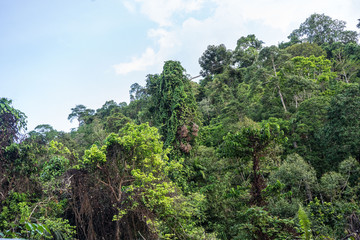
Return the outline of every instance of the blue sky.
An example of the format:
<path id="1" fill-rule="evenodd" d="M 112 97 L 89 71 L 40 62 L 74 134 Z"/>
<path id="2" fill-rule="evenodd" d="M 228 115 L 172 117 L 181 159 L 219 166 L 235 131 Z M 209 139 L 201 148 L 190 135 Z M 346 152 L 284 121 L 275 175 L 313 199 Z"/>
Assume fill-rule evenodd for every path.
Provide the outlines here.
<path id="1" fill-rule="evenodd" d="M 304 0 L 300 1 L 276 0 L 100 0 L 0 0 L 0 97 L 12 98 L 14 107 L 24 112 L 28 117 L 28 131 L 40 124 L 49 124 L 58 130 L 68 131 L 77 126 L 76 122 L 70 123 L 66 118 L 78 103 L 93 109 L 99 108 L 108 100 L 119 102 L 128 102 L 130 85 L 137 82 L 143 86 L 147 74 L 160 73 L 165 60 L 179 60 L 191 76 L 197 75 L 200 69 L 197 61 L 208 45 L 224 44 L 231 49 L 235 47 L 237 39 L 248 34 L 254 34 L 268 45 L 276 44 L 287 40 L 287 36 L 313 13 L 324 13 L 332 18 L 346 21 L 349 30 L 355 30 L 359 18 L 360 0 Z"/>

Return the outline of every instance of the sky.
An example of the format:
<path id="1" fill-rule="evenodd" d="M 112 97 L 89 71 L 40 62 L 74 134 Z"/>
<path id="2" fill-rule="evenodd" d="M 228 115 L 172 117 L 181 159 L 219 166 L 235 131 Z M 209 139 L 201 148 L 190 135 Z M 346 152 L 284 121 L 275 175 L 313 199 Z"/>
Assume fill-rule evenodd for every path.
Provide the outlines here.
<path id="1" fill-rule="evenodd" d="M 96 110 L 109 100 L 117 102 L 129 102 L 129 88 L 134 83 L 145 85 L 146 75 L 161 73 L 164 62 L 168 60 L 179 60 L 190 76 L 198 76 L 200 69 L 198 60 L 209 45 L 225 44 L 228 49 L 234 49 L 239 38 L 253 33 L 268 46 L 289 40 L 286 37 L 313 13 L 324 14 L 332 18 L 346 21 L 348 30 L 360 30 L 355 27 L 359 18 L 360 0 L 194 0 L 0 0 L 0 96 L 13 100 L 13 107 L 27 114 L 27 127 L 28 132 L 41 124 L 49 124 L 57 130 L 67 132 L 76 127 L 79 123 L 67 121 L 68 116 L 76 105 L 83 104 L 88 108 Z"/>

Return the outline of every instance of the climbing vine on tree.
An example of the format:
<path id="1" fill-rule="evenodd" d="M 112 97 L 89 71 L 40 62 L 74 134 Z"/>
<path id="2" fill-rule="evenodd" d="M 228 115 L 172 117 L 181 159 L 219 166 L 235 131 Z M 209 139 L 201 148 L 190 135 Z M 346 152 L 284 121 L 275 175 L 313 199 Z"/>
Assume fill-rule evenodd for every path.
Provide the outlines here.
<path id="1" fill-rule="evenodd" d="M 192 145 L 198 133 L 198 119 L 195 100 L 190 81 L 185 74 L 185 70 L 178 61 L 167 61 L 164 65 L 162 73 L 159 75 L 153 75 L 148 78 L 147 85 L 148 90 L 151 97 L 152 104 L 150 110 L 153 114 L 154 125 L 158 127 L 163 138 L 165 147 L 171 146 L 176 148 L 185 153 L 189 153 L 192 148 Z"/>

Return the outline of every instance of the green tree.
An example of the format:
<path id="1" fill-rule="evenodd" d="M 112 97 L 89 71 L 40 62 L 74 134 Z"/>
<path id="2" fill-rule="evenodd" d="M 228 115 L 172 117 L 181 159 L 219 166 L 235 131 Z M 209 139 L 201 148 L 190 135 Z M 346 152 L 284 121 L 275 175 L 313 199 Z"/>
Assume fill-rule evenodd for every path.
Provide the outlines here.
<path id="1" fill-rule="evenodd" d="M 129 90 L 130 96 L 130 101 L 138 100 L 142 98 L 146 95 L 146 89 L 138 84 L 139 83 L 135 83 L 130 86 L 130 92 Z"/>
<path id="2" fill-rule="evenodd" d="M 80 126 L 86 123 L 90 123 L 93 119 L 94 113 L 95 115 L 95 110 L 89 109 L 88 109 L 83 105 L 76 105 L 76 107 L 71 109 L 72 112 L 69 114 L 68 119 L 69 120 L 72 122 L 74 119 L 78 120 Z"/>
<path id="3" fill-rule="evenodd" d="M 316 173 L 312 166 L 305 162 L 303 158 L 296 154 L 292 154 L 287 156 L 286 160 L 280 166 L 277 170 L 271 172 L 270 177 L 270 183 L 274 183 L 278 180 L 285 185 L 283 191 L 287 192 L 291 191 L 292 195 L 290 196 L 297 199 L 301 199 L 301 201 L 312 201 L 314 192 L 317 184 Z"/>
<path id="4" fill-rule="evenodd" d="M 360 142 L 359 143 L 360 135 L 360 114 L 359 110 L 360 108 L 360 90 L 358 84 L 351 84 L 331 99 L 330 105 L 327 116 L 327 120 L 323 130 L 322 138 L 326 152 L 326 158 L 328 162 L 327 169 L 336 170 L 340 162 L 350 156 L 354 156 L 359 162 L 360 158 L 360 148 L 359 150 Z"/>
<path id="5" fill-rule="evenodd" d="M 278 79 L 278 72 L 285 62 L 289 60 L 290 56 L 290 55 L 286 53 L 286 51 L 275 46 L 269 46 L 271 47 L 266 47 L 262 49 L 259 56 L 259 60 L 261 61 L 263 66 L 268 70 L 268 78 L 269 80 L 267 82 L 268 88 L 272 89 L 270 91 L 274 88 L 278 94 L 279 99 L 280 98 L 281 102 L 284 112 L 288 112 L 284 96 L 283 95 L 283 91 L 281 88 L 281 82 L 279 77 Z M 271 101 L 265 100 L 269 102 Z"/>
<path id="6" fill-rule="evenodd" d="M 335 43 L 328 47 L 328 51 L 330 51 L 334 64 L 334 68 L 338 76 L 338 80 L 343 81 L 349 83 L 359 82 L 360 72 L 360 59 L 358 55 L 360 52 L 360 46 L 356 44 L 352 43 L 345 44 L 339 43 Z"/>
<path id="7" fill-rule="evenodd" d="M 30 138 L 43 144 L 49 143 L 51 141 L 56 139 L 61 133 L 54 129 L 51 125 L 47 124 L 42 124 L 37 126 L 36 126 L 34 130 L 28 133 Z"/>
<path id="8" fill-rule="evenodd" d="M 101 108 L 96 110 L 96 114 L 95 115 L 101 119 L 103 119 L 109 116 L 115 112 L 120 112 L 121 110 L 121 106 L 114 101 L 112 100 L 108 101 L 106 101 Z M 89 111 L 90 114 L 93 111 Z"/>
<path id="9" fill-rule="evenodd" d="M 180 150 L 185 153 L 189 153 L 191 149 L 198 132 L 198 126 L 197 107 L 190 82 L 185 75 L 185 71 L 179 62 L 173 61 L 167 61 L 163 68 L 163 72 L 159 75 L 155 75 L 149 78 L 147 84 L 148 91 L 151 96 L 151 105 L 150 112 L 153 116 L 153 124 L 158 127 L 163 138 L 165 147 L 172 146 Z"/>
<path id="10" fill-rule="evenodd" d="M 0 159 L 5 148 L 13 142 L 19 139 L 20 133 L 22 129 L 25 129 L 26 125 L 26 115 L 19 110 L 12 107 L 12 101 L 8 99 L 4 98 L 0 98 Z"/>
<path id="11" fill-rule="evenodd" d="M 199 63 L 202 69 L 201 74 L 204 77 L 211 74 L 217 74 L 223 72 L 224 68 L 230 63 L 231 55 L 231 51 L 226 49 L 225 45 L 222 44 L 218 46 L 213 45 L 209 45 L 199 60 Z"/>
<path id="12" fill-rule="evenodd" d="M 317 57 L 313 56 L 308 57 L 304 57 L 300 56 L 292 58 L 281 70 L 278 74 L 280 84 L 283 90 L 283 95 L 289 107 L 292 105 L 297 109 L 300 103 L 305 100 L 310 98 L 316 96 L 320 90 L 324 91 L 326 90 L 330 80 L 334 79 L 336 77 L 336 73 L 332 72 L 332 64 L 330 60 L 327 59 L 323 56 Z"/>
<path id="13" fill-rule="evenodd" d="M 12 101 L 8 99 L 4 98 L 0 98 L 0 175 L 2 176 L 0 179 L 0 202 L 6 199 L 8 192 L 14 189 L 17 184 L 16 178 L 16 174 L 14 172 L 15 166 L 19 164 L 16 160 L 20 151 L 16 143 L 20 139 L 21 135 L 21 131 L 26 128 L 26 115 L 19 110 L 12 107 Z M 9 149 L 14 148 L 19 151 L 15 151 L 15 154 L 9 154 L 10 150 Z M 0 205 L 0 211 L 1 209 L 1 203 Z"/>
<path id="14" fill-rule="evenodd" d="M 164 149 L 157 129 L 146 124 L 139 125 L 128 124 L 117 134 L 113 133 L 109 135 L 104 144 L 100 147 L 94 145 L 86 151 L 79 167 L 89 173 L 78 172 L 74 174 L 74 179 L 82 179 L 82 181 L 73 180 L 71 188 L 71 204 L 75 213 L 80 209 L 87 209 L 86 213 L 76 215 L 78 223 L 83 230 L 83 234 L 90 239 L 95 239 L 97 235 L 111 239 L 136 239 L 140 238 L 153 239 L 159 238 L 164 239 L 196 239 L 197 229 L 191 221 L 191 217 L 198 211 L 195 206 L 197 201 L 203 201 L 200 194 L 189 204 L 174 185 L 167 177 L 170 171 L 179 171 L 183 166 L 167 158 L 168 151 Z M 88 192 L 84 195 L 83 188 L 89 188 Z M 97 228 L 98 223 L 102 225 L 104 229 Z M 86 221 L 89 228 L 83 225 Z M 106 233 L 106 229 L 113 229 Z"/>
<path id="15" fill-rule="evenodd" d="M 327 110 L 330 104 L 330 96 L 317 96 L 308 99 L 301 102 L 296 112 L 290 120 L 291 124 L 291 130 L 289 134 L 289 145 L 286 150 L 289 154 L 295 152 L 301 156 L 315 168 L 319 178 L 324 172 L 324 165 L 326 165 L 326 161 L 324 158 L 324 148 L 322 144 L 321 132 L 326 121 L 327 115 Z"/>
<path id="16" fill-rule="evenodd" d="M 356 42 L 358 34 L 354 31 L 349 31 L 345 30 L 346 25 L 345 21 L 338 20 L 334 20 L 330 17 L 323 14 L 318 14 L 314 13 L 309 17 L 301 24 L 299 28 L 293 31 L 288 37 L 290 39 L 298 39 L 303 42 L 315 43 L 319 45 L 330 44 L 336 42 L 341 42 L 345 43 L 352 42 Z"/>
<path id="17" fill-rule="evenodd" d="M 224 138 L 224 142 L 220 150 L 223 156 L 238 158 L 252 162 L 252 168 L 251 197 L 252 195 L 251 203 L 258 206 L 264 205 L 264 200 L 262 192 L 266 185 L 263 177 L 261 173 L 261 161 L 265 156 L 267 148 L 271 146 L 272 143 L 285 141 L 283 133 L 278 124 L 266 121 L 259 124 L 250 121 L 249 126 L 244 127 L 234 134 L 230 133 Z"/>
<path id="18" fill-rule="evenodd" d="M 262 47 L 263 41 L 257 39 L 255 35 L 251 34 L 253 35 L 249 35 L 246 37 L 242 37 L 237 41 L 237 45 L 233 53 L 232 54 L 232 63 L 240 68 L 245 68 L 251 66 L 257 59 L 260 51 Z"/>
<path id="19" fill-rule="evenodd" d="M 315 43 L 303 42 L 305 43 L 301 43 L 295 44 L 286 48 L 286 51 L 289 53 L 294 57 L 300 56 L 307 57 L 314 55 L 315 57 L 326 56 L 326 52 L 320 46 Z"/>

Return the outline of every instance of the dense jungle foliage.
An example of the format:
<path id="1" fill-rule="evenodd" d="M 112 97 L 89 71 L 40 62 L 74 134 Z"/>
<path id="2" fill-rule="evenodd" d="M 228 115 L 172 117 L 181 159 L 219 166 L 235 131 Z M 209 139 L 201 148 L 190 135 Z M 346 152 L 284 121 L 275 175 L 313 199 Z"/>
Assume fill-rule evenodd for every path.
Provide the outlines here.
<path id="1" fill-rule="evenodd" d="M 14 107 L 10 99 L 0 98 L 0 237 L 19 237 L 27 239 L 208 239 L 360 239 L 360 49 L 357 32 L 345 30 L 345 22 L 320 14 L 313 14 L 289 35 L 289 41 L 268 47 L 254 35 L 240 37 L 234 50 L 228 49 L 223 45 L 209 45 L 198 61 L 202 69 L 200 80 L 191 79 L 178 61 L 166 61 L 161 73 L 147 75 L 145 87 L 135 83 L 130 87 L 130 103 L 107 101 L 100 109 L 94 110 L 78 104 L 70 110 L 69 121 L 78 120 L 79 126 L 68 133 L 55 130 L 51 125 L 41 125 L 25 135 L 26 115 Z"/>

